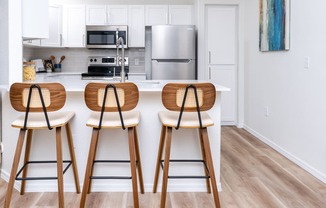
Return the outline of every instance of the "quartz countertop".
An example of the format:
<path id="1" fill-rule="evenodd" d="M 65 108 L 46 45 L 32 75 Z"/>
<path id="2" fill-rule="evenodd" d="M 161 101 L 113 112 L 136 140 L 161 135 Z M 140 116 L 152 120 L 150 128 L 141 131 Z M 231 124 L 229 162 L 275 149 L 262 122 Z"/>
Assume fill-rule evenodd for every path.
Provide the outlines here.
<path id="1" fill-rule="evenodd" d="M 81 72 L 63 73 L 65 72 L 53 72 L 51 73 L 37 73 L 35 82 L 59 82 L 64 85 L 67 92 L 83 92 L 86 85 L 90 82 L 120 82 L 114 79 L 94 80 L 81 80 Z M 141 93 L 146 92 L 150 93 L 151 92 L 161 92 L 164 85 L 171 82 L 195 83 L 204 82 L 208 81 L 194 80 L 142 80 L 140 81 L 132 81 L 137 85 L 139 90 Z M 230 91 L 230 89 L 226 87 L 213 83 L 216 87 L 216 91 Z M 9 87 L 5 87 L 8 89 L 9 91 Z"/>

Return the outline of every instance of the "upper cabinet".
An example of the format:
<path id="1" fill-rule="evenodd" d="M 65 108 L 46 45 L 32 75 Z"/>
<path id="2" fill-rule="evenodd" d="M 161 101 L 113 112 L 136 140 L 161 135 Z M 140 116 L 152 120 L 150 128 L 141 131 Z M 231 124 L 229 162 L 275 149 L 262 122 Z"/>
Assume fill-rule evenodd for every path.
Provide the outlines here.
<path id="1" fill-rule="evenodd" d="M 145 7 L 142 5 L 130 5 L 128 11 L 129 18 L 128 25 L 128 43 L 129 47 L 145 47 Z"/>
<path id="2" fill-rule="evenodd" d="M 190 5 L 146 5 L 146 15 L 145 22 L 146 26 L 158 25 L 161 24 L 182 25 L 189 25 L 193 24 L 193 7 Z"/>
<path id="3" fill-rule="evenodd" d="M 54 47 L 61 47 L 63 43 L 62 42 L 62 6 L 60 5 L 50 5 L 48 8 L 49 15 L 48 13 L 49 24 L 48 29 L 49 33 L 49 37 L 46 39 L 42 39 L 41 42 L 41 46 Z"/>
<path id="4" fill-rule="evenodd" d="M 170 5 L 169 8 L 169 24 L 176 25 L 192 25 L 194 21 L 193 20 L 193 7 L 190 5 Z"/>
<path id="5" fill-rule="evenodd" d="M 169 9 L 168 5 L 147 5 L 145 6 L 146 12 L 146 17 L 145 22 L 146 26 L 168 24 L 168 15 Z"/>
<path id="6" fill-rule="evenodd" d="M 66 47 L 85 47 L 85 38 L 86 34 L 85 19 L 86 15 L 85 14 L 85 6 L 83 5 L 68 5 L 63 7 L 63 46 Z"/>
<path id="7" fill-rule="evenodd" d="M 127 25 L 128 23 L 128 6 L 126 5 L 114 5 L 110 6 L 104 5 L 87 5 L 86 8 L 86 25 Z"/>
<path id="8" fill-rule="evenodd" d="M 33 39 L 48 38 L 49 36 L 49 22 L 48 18 L 44 18 L 44 17 L 48 17 L 48 1 L 40 0 L 26 0 L 22 1 L 22 35 L 24 40 Z"/>

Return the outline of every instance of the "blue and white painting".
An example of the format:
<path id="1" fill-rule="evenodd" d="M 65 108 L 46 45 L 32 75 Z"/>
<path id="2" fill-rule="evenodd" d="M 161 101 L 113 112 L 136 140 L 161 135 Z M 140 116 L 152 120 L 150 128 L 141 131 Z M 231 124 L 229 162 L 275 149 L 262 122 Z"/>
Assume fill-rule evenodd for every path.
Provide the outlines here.
<path id="1" fill-rule="evenodd" d="M 259 22 L 260 26 L 260 41 L 259 43 L 260 51 L 272 51 L 289 50 L 289 12 L 290 0 L 260 0 L 260 18 Z"/>

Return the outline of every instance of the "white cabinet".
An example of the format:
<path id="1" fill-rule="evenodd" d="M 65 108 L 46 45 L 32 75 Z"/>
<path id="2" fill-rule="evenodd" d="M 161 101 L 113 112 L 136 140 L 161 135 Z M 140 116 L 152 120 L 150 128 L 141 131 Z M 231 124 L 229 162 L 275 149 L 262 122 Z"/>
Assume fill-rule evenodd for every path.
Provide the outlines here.
<path id="1" fill-rule="evenodd" d="M 85 47 L 85 32 L 86 34 L 85 27 L 85 6 L 83 5 L 68 5 L 63 7 L 63 46 L 66 47 Z"/>
<path id="2" fill-rule="evenodd" d="M 106 5 L 87 5 L 86 8 L 86 25 L 105 25 L 107 22 L 107 14 Z"/>
<path id="3" fill-rule="evenodd" d="M 109 5 L 111 6 L 107 6 L 108 16 L 108 24 L 111 25 L 128 25 L 128 6 L 126 5 Z"/>
<path id="4" fill-rule="evenodd" d="M 129 20 L 128 23 L 128 47 L 145 47 L 145 7 L 142 5 L 130 5 L 128 11 Z"/>
<path id="5" fill-rule="evenodd" d="M 146 26 L 168 24 L 168 5 L 147 5 L 145 6 L 146 12 L 146 18 L 145 22 Z"/>
<path id="6" fill-rule="evenodd" d="M 48 38 L 49 36 L 49 22 L 48 18 L 44 18 L 49 16 L 48 15 L 48 5 L 49 7 L 48 1 L 40 0 L 23 0 L 22 3 L 22 36 L 24 40 L 33 39 Z"/>
<path id="7" fill-rule="evenodd" d="M 51 5 L 48 7 L 49 13 L 48 17 L 49 21 L 49 25 L 48 29 L 49 33 L 49 38 L 41 40 L 41 46 L 54 47 L 61 47 L 62 45 L 62 6 L 60 5 Z"/>
<path id="8" fill-rule="evenodd" d="M 221 119 L 224 124 L 229 124 L 234 125 L 237 121 L 237 73 L 238 69 L 237 56 L 237 16 L 237 8 L 233 6 L 216 6 L 212 5 L 207 7 L 206 14 L 206 27 L 205 29 L 207 32 L 205 36 L 206 40 L 205 47 L 205 54 L 207 58 L 206 62 L 206 67 L 209 80 L 227 87 L 231 89 L 231 91 L 223 92 L 222 99 L 222 104 Z"/>
<path id="9" fill-rule="evenodd" d="M 114 5 L 110 6 L 104 5 L 87 5 L 86 8 L 86 24 L 89 25 L 127 25 L 128 23 L 128 6 L 126 5 Z"/>
<path id="10" fill-rule="evenodd" d="M 146 26 L 148 26 L 161 24 L 182 25 L 189 25 L 193 24 L 193 7 L 190 5 L 146 5 L 146 22 L 145 20 Z"/>
<path id="11" fill-rule="evenodd" d="M 192 13 L 193 7 L 190 5 L 170 5 L 169 8 L 169 24 L 176 25 L 192 25 L 193 23 L 193 11 Z"/>

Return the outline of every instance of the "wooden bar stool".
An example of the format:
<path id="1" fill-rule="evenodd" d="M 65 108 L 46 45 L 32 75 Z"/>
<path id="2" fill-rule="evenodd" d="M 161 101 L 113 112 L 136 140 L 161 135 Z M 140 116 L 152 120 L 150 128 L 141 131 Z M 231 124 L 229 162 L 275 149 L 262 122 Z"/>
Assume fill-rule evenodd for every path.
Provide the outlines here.
<path id="1" fill-rule="evenodd" d="M 137 183 L 137 175 L 136 170 L 138 167 L 138 175 L 141 193 L 144 193 L 144 189 L 140 155 L 136 127 L 138 126 L 140 119 L 140 112 L 136 111 L 130 111 L 138 105 L 139 93 L 137 86 L 132 83 L 116 83 L 112 84 L 102 83 L 89 83 L 85 89 L 85 100 L 87 107 L 93 111 L 90 116 L 86 125 L 93 128 L 89 152 L 84 181 L 80 206 L 81 208 L 85 207 L 87 193 L 90 193 L 91 183 L 92 179 L 132 179 L 132 183 L 134 207 L 139 207 Z M 130 157 L 130 161 L 122 160 L 96 160 L 96 153 L 98 142 L 99 133 L 102 128 L 117 128 L 128 129 L 129 151 Z M 94 164 L 97 163 L 121 163 L 130 162 L 131 170 L 131 177 L 125 176 L 93 176 Z"/>
<path id="2" fill-rule="evenodd" d="M 156 193 L 158 180 L 160 171 L 160 165 L 163 169 L 163 173 L 161 203 L 161 208 L 164 208 L 166 203 L 166 198 L 168 178 L 174 179 L 181 178 L 201 178 L 206 179 L 207 192 L 211 193 L 210 181 L 212 186 L 215 206 L 219 208 L 220 204 L 216 182 L 213 164 L 207 131 L 207 127 L 214 125 L 213 121 L 205 111 L 211 109 L 215 103 L 216 93 L 214 85 L 210 83 L 198 83 L 194 84 L 176 83 L 169 83 L 164 86 L 162 94 L 162 100 L 163 104 L 169 111 L 163 111 L 159 112 L 159 116 L 162 126 L 160 141 L 158 152 L 155 174 L 153 192 Z M 193 128 L 198 129 L 203 160 L 170 160 L 170 154 L 173 128 L 177 129 L 182 128 Z M 203 163 L 205 176 L 169 176 L 169 162 L 199 162 Z M 162 156 L 164 145 L 165 143 L 165 149 L 164 160 L 162 160 Z"/>
<path id="3" fill-rule="evenodd" d="M 27 83 L 14 83 L 10 89 L 10 101 L 13 108 L 18 111 L 26 113 L 21 116 L 12 123 L 12 127 L 20 128 L 20 130 L 9 181 L 6 196 L 4 208 L 9 208 L 14 184 L 15 180 L 21 180 L 21 195 L 23 195 L 25 191 L 25 184 L 26 180 L 58 180 L 58 193 L 59 203 L 58 207 L 63 208 L 64 206 L 64 198 L 63 175 L 72 164 L 76 189 L 76 193 L 80 193 L 79 181 L 73 142 L 70 125 L 69 122 L 74 115 L 74 112 L 66 112 L 58 111 L 64 106 L 66 98 L 66 92 L 64 87 L 58 83 L 41 83 L 37 84 Z M 31 150 L 32 136 L 34 130 L 39 130 L 41 129 L 55 129 L 56 133 L 56 161 L 29 161 L 30 154 Z M 28 177 L 27 174 L 29 164 L 36 164 L 39 163 L 57 163 L 57 177 Z M 62 127 L 65 127 L 68 141 L 71 160 L 63 160 L 62 151 L 62 144 L 61 131 Z M 17 172 L 26 132 L 27 130 L 27 136 L 24 159 L 24 166 Z M 67 163 L 66 169 L 63 169 L 63 163 Z M 21 177 L 18 176 L 22 173 Z"/>

